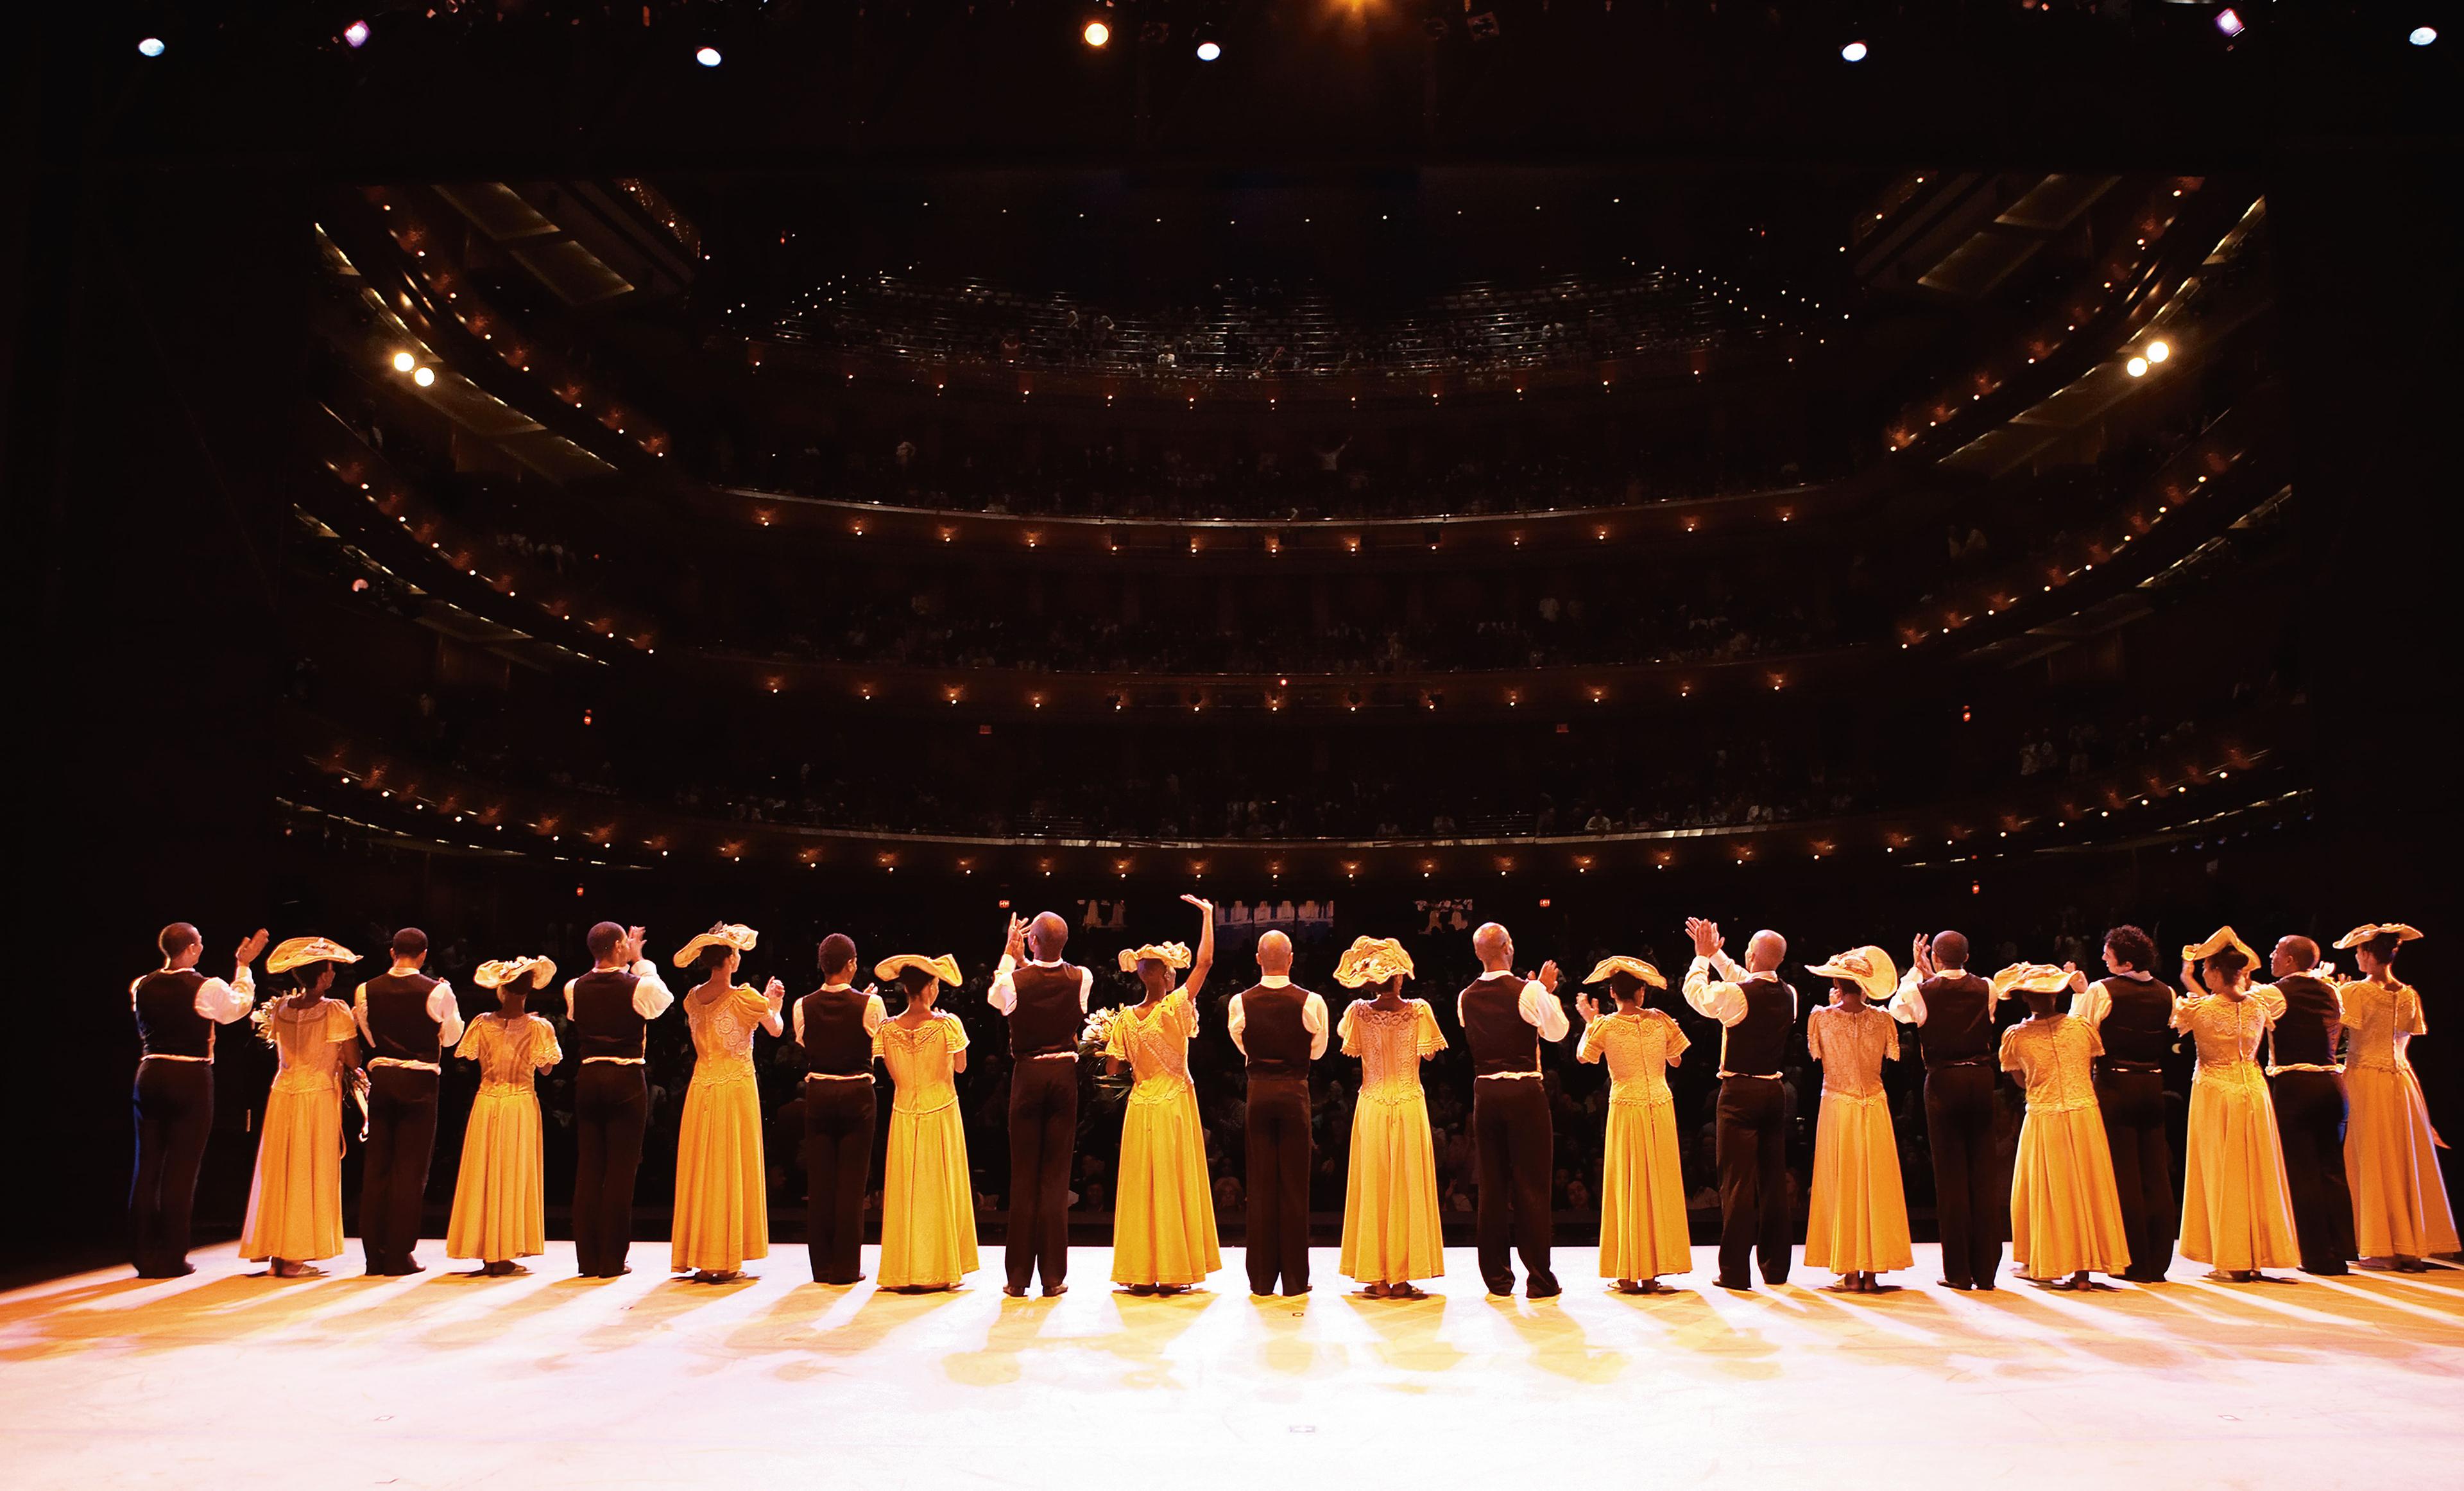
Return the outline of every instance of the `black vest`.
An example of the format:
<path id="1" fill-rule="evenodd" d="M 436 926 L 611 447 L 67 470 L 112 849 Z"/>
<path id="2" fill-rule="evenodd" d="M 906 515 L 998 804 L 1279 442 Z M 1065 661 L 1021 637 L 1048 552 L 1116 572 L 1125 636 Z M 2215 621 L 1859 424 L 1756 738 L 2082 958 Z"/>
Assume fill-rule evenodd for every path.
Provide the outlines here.
<path id="1" fill-rule="evenodd" d="M 1279 988 L 1257 985 L 1240 994 L 1243 1014 L 1243 1044 L 1249 1078 L 1307 1078 L 1312 1039 L 1303 1020 L 1308 991 L 1288 984 Z"/>
<path id="2" fill-rule="evenodd" d="M 1539 1071 L 1539 1031 L 1521 1015 L 1520 1001 L 1525 980 L 1508 972 L 1477 980 L 1463 990 L 1460 1001 L 1463 1024 L 1477 1077 Z"/>
<path id="3" fill-rule="evenodd" d="M 422 973 L 388 973 L 368 980 L 363 987 L 370 1057 L 438 1064 L 442 1057 L 440 1025 L 428 1013 L 427 1002 L 438 981 Z"/>
<path id="4" fill-rule="evenodd" d="M 159 970 L 139 981 L 132 999 L 143 1055 L 209 1057 L 213 1054 L 213 1022 L 196 1013 L 195 998 L 206 977 L 193 968 L 174 970 Z"/>
<path id="5" fill-rule="evenodd" d="M 2277 1064 L 2334 1065 L 2342 1028 L 2340 1004 L 2334 988 L 2304 973 L 2278 978 L 2274 985 L 2286 1000 L 2286 1012 L 2275 1022 L 2270 1038 L 2272 1058 Z"/>
<path id="6" fill-rule="evenodd" d="M 2171 1051 L 2173 1035 L 2170 1024 L 2175 995 L 2171 987 L 2160 981 L 2116 977 L 2102 981 L 2111 1006 L 2099 1031 L 2106 1058 L 2160 1068 Z"/>
<path id="7" fill-rule="evenodd" d="M 801 1025 L 801 1047 L 806 1072 L 823 1076 L 852 1077 L 870 1075 L 872 1057 L 872 1040 L 863 1022 L 870 997 L 853 989 L 822 989 L 804 996 L 797 1006 L 797 1018 Z"/>
<path id="8" fill-rule="evenodd" d="M 1736 986 L 1745 993 L 1749 1010 L 1742 1019 L 1726 1030 L 1721 1059 L 1723 1071 L 1741 1076 L 1770 1076 L 1781 1072 L 1788 1035 L 1795 1020 L 1795 993 L 1792 987 L 1774 976 L 1751 977 Z"/>
<path id="9" fill-rule="evenodd" d="M 1918 986 L 1926 1012 L 1920 1037 L 1924 1056 L 1927 1065 L 1972 1061 L 1994 1055 L 1994 1033 L 1991 988 L 1986 980 L 1963 971 L 1938 974 Z"/>
<path id="10" fill-rule="evenodd" d="M 1015 1057 L 1075 1052 L 1085 1016 L 1079 997 L 1084 975 L 1079 968 L 1064 963 L 1050 967 L 1027 964 L 1015 968 L 1011 979 L 1016 1001 L 1008 1019 L 1011 1053 Z"/>
<path id="11" fill-rule="evenodd" d="M 571 1027 L 581 1058 L 606 1057 L 641 1059 L 646 1052 L 647 1022 L 631 1003 L 639 979 L 628 970 L 593 970 L 575 979 L 571 987 Z"/>

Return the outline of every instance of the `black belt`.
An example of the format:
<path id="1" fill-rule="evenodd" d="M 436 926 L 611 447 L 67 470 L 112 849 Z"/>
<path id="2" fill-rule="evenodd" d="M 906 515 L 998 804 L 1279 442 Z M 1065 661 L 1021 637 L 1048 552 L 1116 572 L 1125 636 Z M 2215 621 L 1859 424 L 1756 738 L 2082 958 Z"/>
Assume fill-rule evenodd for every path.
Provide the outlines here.
<path id="1" fill-rule="evenodd" d="M 2098 1069 L 2102 1071 L 2150 1074 L 2161 1074 L 2163 1070 L 2162 1062 L 2148 1062 L 2105 1058 L 2096 1063 Z"/>
<path id="2" fill-rule="evenodd" d="M 1928 1070 L 1943 1067 L 1951 1067 L 1988 1065 L 1994 1061 L 1991 1055 L 1980 1055 L 1973 1057 L 1933 1059 L 1926 1062 Z"/>

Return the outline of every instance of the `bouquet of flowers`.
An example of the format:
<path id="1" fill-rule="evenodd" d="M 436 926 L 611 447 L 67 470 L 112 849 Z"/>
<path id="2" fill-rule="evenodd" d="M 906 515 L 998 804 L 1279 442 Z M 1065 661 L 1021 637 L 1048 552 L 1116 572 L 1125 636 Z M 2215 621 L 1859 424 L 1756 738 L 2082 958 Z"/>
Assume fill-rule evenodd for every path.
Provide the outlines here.
<path id="1" fill-rule="evenodd" d="M 1077 1041 L 1077 1049 L 1082 1067 L 1092 1072 L 1095 1100 L 1100 1106 L 1116 1105 L 1123 1102 L 1133 1083 L 1133 1075 L 1128 1072 L 1113 1076 L 1106 1070 L 1103 1060 L 1111 1046 L 1114 1023 L 1124 1014 L 1124 1006 L 1111 1006 L 1089 1011 Z"/>

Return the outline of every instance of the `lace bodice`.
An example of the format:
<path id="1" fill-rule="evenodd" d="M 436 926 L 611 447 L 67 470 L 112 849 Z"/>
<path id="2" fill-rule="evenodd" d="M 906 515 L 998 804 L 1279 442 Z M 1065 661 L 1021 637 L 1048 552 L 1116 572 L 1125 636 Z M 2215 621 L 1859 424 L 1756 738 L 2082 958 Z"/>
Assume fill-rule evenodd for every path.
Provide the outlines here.
<path id="1" fill-rule="evenodd" d="M 1883 1060 L 1899 1058 L 1898 1023 L 1881 1008 L 1869 1004 L 1854 1010 L 1834 1003 L 1815 1008 L 1808 1015 L 1806 1036 L 1810 1056 L 1823 1066 L 1823 1093 L 1870 1099 L 1882 1095 L 1881 1071 Z"/>
<path id="2" fill-rule="evenodd" d="M 1447 1046 L 1427 1001 L 1408 998 L 1400 1010 L 1379 1010 L 1368 999 L 1349 1005 L 1337 1025 L 1342 1054 L 1362 1060 L 1362 1079 L 1357 1101 L 1367 1102 L 1388 1102 L 1420 1098 L 1419 1062 Z"/>
<path id="3" fill-rule="evenodd" d="M 527 1013 L 510 1021 L 501 1012 L 481 1014 L 471 1022 L 455 1053 L 457 1057 L 478 1062 L 482 1095 L 534 1091 L 536 1072 L 559 1063 L 563 1057 L 552 1024 L 541 1016 Z"/>
<path id="4" fill-rule="evenodd" d="M 2377 1070 L 2409 1069 L 2407 1048 L 2410 1036 L 2427 1034 L 2420 997 L 2409 984 L 2390 988 L 2366 980 L 2341 984 L 2338 990 L 2348 1044 L 2347 1066 Z"/>
<path id="5" fill-rule="evenodd" d="M 2268 985 L 2254 986 L 2243 999 L 2233 1000 L 2211 994 L 2177 999 L 2171 1022 L 2174 1029 L 2193 1035 L 2198 1059 L 2193 1079 L 2262 1080 L 2255 1055 L 2269 1025 L 2284 1009 L 2283 997 Z"/>
<path id="6" fill-rule="evenodd" d="M 266 1007 L 264 1030 L 278 1053 L 279 1068 L 272 1090 L 296 1093 L 338 1089 L 342 1059 L 359 1030 L 349 1006 L 328 997 L 303 1011 L 296 1009 L 287 997 Z"/>
<path id="7" fill-rule="evenodd" d="M 1188 1043 L 1199 1030 L 1199 1013 L 1184 990 L 1177 990 L 1151 1008 L 1123 1007 L 1112 1022 L 1106 1056 L 1130 1062 L 1134 1079 L 1133 1101 L 1190 1087 L 1187 1053 Z"/>
<path id="8" fill-rule="evenodd" d="M 912 1030 L 895 1020 L 886 1020 L 873 1032 L 872 1053 L 886 1062 L 894 1085 L 893 1111 L 909 1113 L 935 1112 L 957 1102 L 953 1057 L 968 1048 L 968 1036 L 958 1017 L 936 1010 L 929 1019 Z"/>
<path id="9" fill-rule="evenodd" d="M 2000 1048 L 2000 1066 L 2017 1077 L 2025 1088 L 2028 1109 L 2041 1112 L 2071 1111 L 2098 1106 L 2093 1084 L 2093 1060 L 2104 1051 L 2097 1028 L 2084 1019 L 2057 1015 L 2032 1018 L 2004 1032 Z"/>
<path id="10" fill-rule="evenodd" d="M 752 1052 L 754 1035 L 768 1014 L 768 1002 L 759 990 L 737 986 L 710 996 L 695 992 L 683 1001 L 697 1057 L 693 1080 L 697 1083 L 750 1081 L 757 1079 Z"/>
<path id="11" fill-rule="evenodd" d="M 1578 1061 L 1606 1062 L 1612 1077 L 1611 1102 L 1660 1105 L 1673 1101 L 1666 1082 L 1666 1067 L 1690 1045 L 1687 1037 L 1666 1012 L 1649 1010 L 1605 1014 L 1587 1023 L 1577 1052 Z"/>

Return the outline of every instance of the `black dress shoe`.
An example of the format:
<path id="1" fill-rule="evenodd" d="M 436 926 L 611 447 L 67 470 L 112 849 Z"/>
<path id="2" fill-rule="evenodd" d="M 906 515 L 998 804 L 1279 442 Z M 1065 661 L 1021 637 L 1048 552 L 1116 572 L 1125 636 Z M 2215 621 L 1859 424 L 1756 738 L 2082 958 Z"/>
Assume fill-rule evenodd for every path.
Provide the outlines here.
<path id="1" fill-rule="evenodd" d="M 1977 1287 L 1973 1282 L 1943 1279 L 1938 1280 L 1938 1286 L 1965 1292 L 1969 1291 Z"/>
<path id="2" fill-rule="evenodd" d="M 1713 1282 L 1717 1287 L 1736 1292 L 1751 1292 L 1753 1287 L 1750 1281 L 1738 1281 L 1716 1277 Z"/>
<path id="3" fill-rule="evenodd" d="M 1534 1283 L 1527 1282 L 1526 1298 L 1535 1300 L 1558 1297 L 1562 1292 L 1562 1286 L 1551 1279 L 1545 1281 Z"/>

